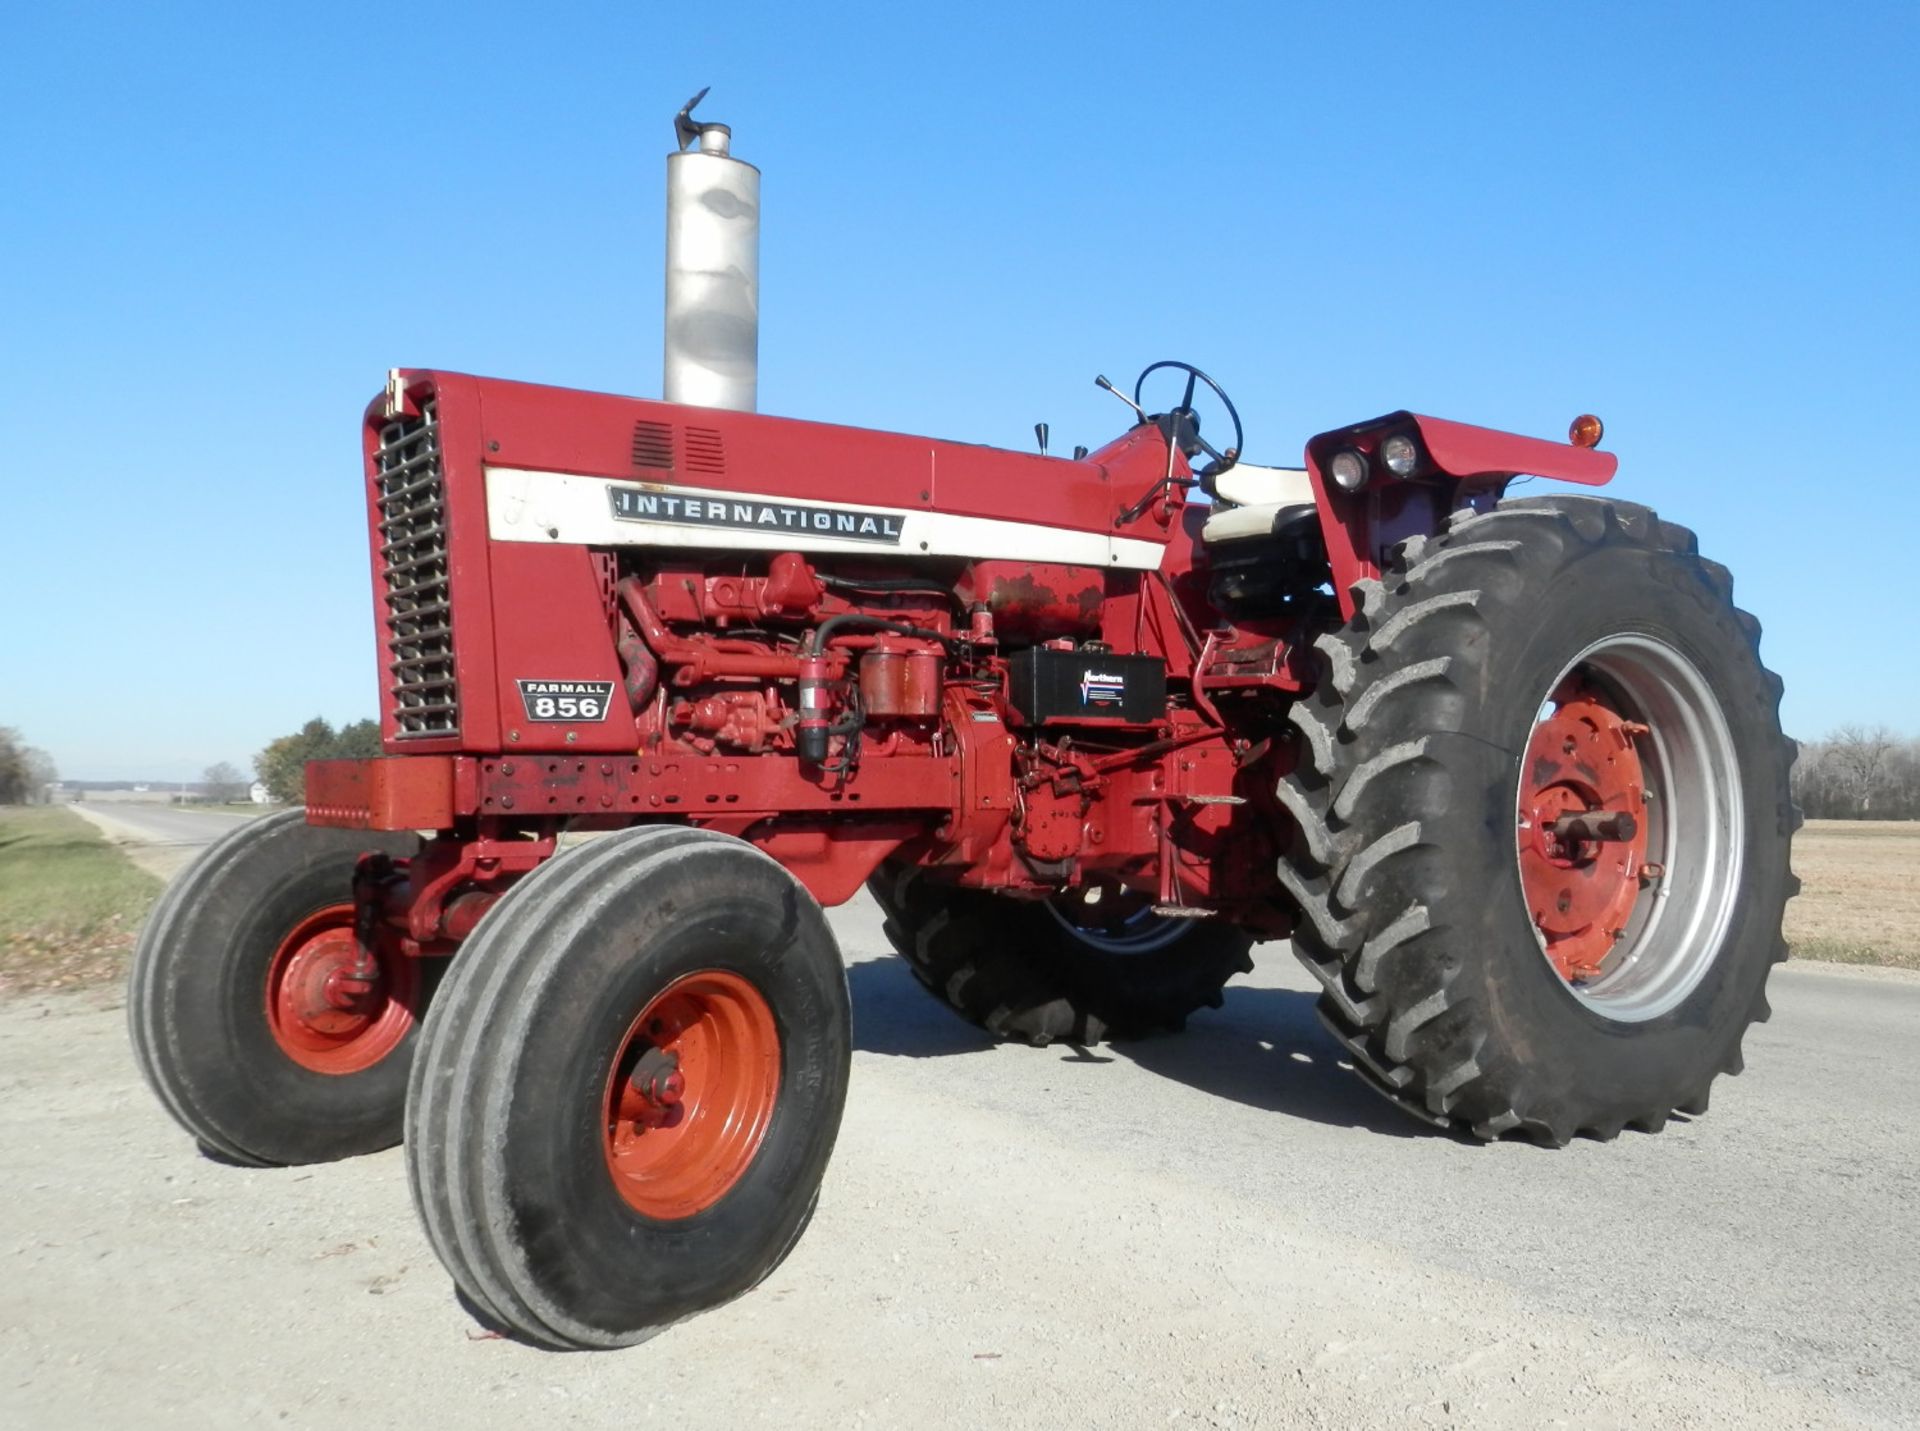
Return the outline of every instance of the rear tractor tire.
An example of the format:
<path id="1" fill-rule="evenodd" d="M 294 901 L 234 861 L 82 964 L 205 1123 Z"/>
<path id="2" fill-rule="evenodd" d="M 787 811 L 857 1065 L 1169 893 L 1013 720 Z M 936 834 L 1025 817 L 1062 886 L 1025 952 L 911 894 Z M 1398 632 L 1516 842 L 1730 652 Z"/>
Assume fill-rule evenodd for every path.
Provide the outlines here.
<path id="1" fill-rule="evenodd" d="M 487 915 L 453 967 L 431 1014 L 408 1098 L 406 1156 L 413 1197 L 432 1244 L 470 1306 L 485 1320 L 538 1344 L 565 1349 L 624 1347 L 752 1289 L 785 1259 L 809 1221 L 841 1118 L 850 1066 L 850 1001 L 839 951 L 818 904 L 779 864 L 740 840 L 682 827 L 638 827 L 559 854 L 521 882 Z"/>
<path id="2" fill-rule="evenodd" d="M 1759 623 L 1733 606 L 1726 570 L 1699 557 L 1692 534 L 1624 502 L 1555 497 L 1504 502 L 1488 514 L 1459 513 L 1441 535 L 1404 544 L 1380 580 L 1361 583 L 1354 620 L 1317 643 L 1326 663 L 1316 690 L 1294 708 L 1301 758 L 1278 792 L 1299 826 L 1296 847 L 1278 873 L 1304 912 L 1294 948 L 1322 985 L 1321 1016 L 1371 1084 L 1415 1117 L 1489 1139 L 1509 1132 L 1559 1146 L 1577 1134 L 1608 1139 L 1627 1126 L 1657 1131 L 1674 1111 L 1704 1113 L 1715 1076 L 1740 1071 L 1744 1030 L 1769 1014 L 1764 988 L 1772 965 L 1785 957 L 1781 912 L 1797 885 L 1789 870 L 1790 838 L 1799 821 L 1787 788 L 1793 748 L 1778 726 L 1779 682 L 1758 659 Z"/>
<path id="3" fill-rule="evenodd" d="M 216 1159 L 252 1166 L 308 1164 L 377 1151 L 400 1141 L 408 1068 L 418 1030 L 443 960 L 412 959 L 382 949 L 379 978 L 371 989 L 338 996 L 338 976 L 356 961 L 351 884 L 362 853 L 412 854 L 417 838 L 311 827 L 298 809 L 251 821 L 219 839 L 164 891 L 143 929 L 131 964 L 128 998 L 129 1032 L 138 1067 L 171 1115 Z"/>
<path id="4" fill-rule="evenodd" d="M 883 865 L 868 884 L 884 914 L 886 937 L 924 985 L 954 1011 L 997 1037 L 1042 1046 L 1058 1041 L 1082 1045 L 1178 1030 L 1196 1008 L 1220 1006 L 1225 983 L 1252 968 L 1250 934 L 1215 919 L 1166 918 L 1143 907 L 1126 911 L 1131 917 L 1094 924 L 1089 907 L 1069 896 L 1050 902 L 1022 901 L 939 883 L 917 866 Z"/>

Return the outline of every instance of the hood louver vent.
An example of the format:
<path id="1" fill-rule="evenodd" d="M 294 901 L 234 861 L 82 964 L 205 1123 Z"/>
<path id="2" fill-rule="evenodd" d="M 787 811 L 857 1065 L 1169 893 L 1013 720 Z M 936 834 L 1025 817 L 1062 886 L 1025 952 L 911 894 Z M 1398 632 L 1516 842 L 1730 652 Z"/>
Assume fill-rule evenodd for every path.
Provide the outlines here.
<path id="1" fill-rule="evenodd" d="M 726 469 L 722 437 L 718 431 L 705 428 L 689 427 L 684 430 L 687 471 L 711 475 L 723 475 Z"/>
<path id="2" fill-rule="evenodd" d="M 672 472 L 674 465 L 673 429 L 669 423 L 641 420 L 635 423 L 632 445 L 632 460 L 635 467 Z"/>

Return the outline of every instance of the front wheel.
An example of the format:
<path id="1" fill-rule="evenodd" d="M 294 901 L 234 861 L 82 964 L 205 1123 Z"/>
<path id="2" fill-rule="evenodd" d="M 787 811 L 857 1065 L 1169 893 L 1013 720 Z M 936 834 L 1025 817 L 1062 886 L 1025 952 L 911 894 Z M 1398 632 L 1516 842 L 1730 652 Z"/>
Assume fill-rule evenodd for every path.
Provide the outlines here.
<path id="1" fill-rule="evenodd" d="M 400 1136 L 409 1058 L 442 960 L 414 960 L 382 944 L 374 980 L 357 979 L 352 886 L 356 864 L 363 853 L 412 854 L 417 838 L 308 827 L 300 809 L 252 820 L 218 840 L 166 890 L 141 932 L 130 970 L 128 1016 L 135 1061 L 169 1113 L 212 1154 L 245 1165 L 288 1165 L 328 1161 L 390 1147 Z"/>
<path id="2" fill-rule="evenodd" d="M 1404 546 L 1380 581 L 1362 583 L 1355 620 L 1318 643 L 1327 664 L 1316 691 L 1294 709 L 1301 759 L 1278 793 L 1298 824 L 1297 844 L 1279 874 L 1305 914 L 1294 947 L 1323 986 L 1322 1015 L 1369 1081 L 1409 1113 L 1488 1138 L 1515 1131 L 1549 1143 L 1662 1126 L 1672 1111 L 1704 1112 L 1715 1076 L 1740 1070 L 1743 1032 L 1768 1013 L 1764 990 L 1771 965 L 1786 956 L 1780 916 L 1796 886 L 1787 863 L 1796 816 L 1787 785 L 1793 749 L 1778 727 L 1779 681 L 1759 663 L 1757 622 L 1733 606 L 1727 572 L 1698 556 L 1692 534 L 1627 503 L 1543 497 L 1458 515 L 1441 536 Z"/>
<path id="3" fill-rule="evenodd" d="M 624 1347 L 751 1289 L 785 1258 L 808 1222 L 838 1129 L 850 1074 L 850 1003 L 839 951 L 819 906 L 783 868 L 743 841 L 684 827 L 644 827 L 610 835 L 549 860 L 490 911 L 460 955 L 432 1012 L 408 1098 L 406 1156 L 413 1195 L 431 1242 L 460 1289 L 482 1315 L 534 1342 L 563 1349 Z"/>

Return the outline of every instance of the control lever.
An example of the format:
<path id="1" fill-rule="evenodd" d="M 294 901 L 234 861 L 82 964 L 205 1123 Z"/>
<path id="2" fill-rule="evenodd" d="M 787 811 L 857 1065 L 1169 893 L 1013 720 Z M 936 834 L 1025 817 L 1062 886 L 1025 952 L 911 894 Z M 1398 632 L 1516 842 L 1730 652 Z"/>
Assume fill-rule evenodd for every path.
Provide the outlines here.
<path id="1" fill-rule="evenodd" d="M 1140 423 L 1147 423 L 1150 419 L 1144 409 L 1137 403 L 1118 390 L 1105 375 L 1098 375 L 1095 380 L 1096 386 L 1106 390 L 1131 408 L 1137 415 Z"/>

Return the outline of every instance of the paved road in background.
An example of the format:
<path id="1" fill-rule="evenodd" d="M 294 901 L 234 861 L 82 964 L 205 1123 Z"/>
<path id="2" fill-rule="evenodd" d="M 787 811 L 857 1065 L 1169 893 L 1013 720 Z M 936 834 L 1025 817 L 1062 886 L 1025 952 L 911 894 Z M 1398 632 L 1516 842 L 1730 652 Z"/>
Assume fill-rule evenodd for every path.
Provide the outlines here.
<path id="1" fill-rule="evenodd" d="M 416 1227 L 397 1151 L 312 1170 L 251 1171 L 203 1161 L 136 1080 L 119 1014 L 67 997 L 0 1008 L 0 1424 L 436 1424 L 1018 1426 L 1920 1425 L 1920 978 L 1810 965 L 1775 973 L 1775 1019 L 1748 1038 L 1748 1074 L 1719 1084 L 1708 1116 L 1565 1151 L 1454 1142 L 1405 1121 L 1360 1087 L 1312 1016 L 1308 981 L 1280 947 L 1181 1037 L 1091 1051 L 995 1047 L 936 1005 L 885 947 L 865 899 L 833 915 L 851 967 L 857 1047 L 847 1119 L 814 1225 L 789 1261 L 752 1295 L 626 1353 L 559 1357 L 477 1337 Z"/>
<path id="2" fill-rule="evenodd" d="M 96 817 L 124 828 L 149 842 L 198 846 L 207 844 L 228 830 L 251 819 L 253 815 L 188 809 L 156 804 L 93 801 L 69 806 L 77 813 Z"/>
<path id="3" fill-rule="evenodd" d="M 252 819 L 254 815 L 203 811 L 130 801 L 88 801 L 67 806 L 100 828 L 114 843 L 124 845 L 135 862 L 164 879 L 177 872 L 204 847 L 228 831 Z"/>

